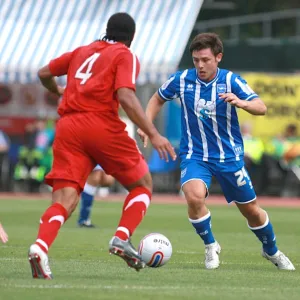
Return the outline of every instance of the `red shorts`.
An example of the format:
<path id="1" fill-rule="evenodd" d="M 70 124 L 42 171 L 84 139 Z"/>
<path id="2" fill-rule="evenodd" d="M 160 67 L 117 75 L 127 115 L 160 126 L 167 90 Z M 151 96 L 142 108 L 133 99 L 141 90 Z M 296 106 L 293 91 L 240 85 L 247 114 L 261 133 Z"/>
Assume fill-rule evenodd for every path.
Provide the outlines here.
<path id="1" fill-rule="evenodd" d="M 142 178 L 145 174 L 149 172 L 147 164 L 138 149 L 135 141 L 129 137 L 125 129 L 126 125 L 119 119 L 113 116 L 97 113 L 75 113 L 65 115 L 57 122 L 56 131 L 53 147 L 53 154 L 54 158 L 52 170 L 46 177 L 45 182 L 53 187 L 53 180 L 64 180 L 77 182 L 82 190 L 88 177 L 96 164 L 100 164 L 106 173 L 112 175 L 124 186 L 130 185 Z"/>

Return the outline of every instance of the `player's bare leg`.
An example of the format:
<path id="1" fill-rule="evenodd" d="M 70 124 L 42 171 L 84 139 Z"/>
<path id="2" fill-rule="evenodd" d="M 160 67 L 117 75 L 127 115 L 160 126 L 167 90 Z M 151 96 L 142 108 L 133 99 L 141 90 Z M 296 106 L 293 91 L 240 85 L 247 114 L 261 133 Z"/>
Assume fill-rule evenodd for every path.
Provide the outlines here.
<path id="1" fill-rule="evenodd" d="M 48 259 L 48 251 L 55 239 L 58 233 L 60 228 L 76 208 L 79 200 L 78 193 L 78 189 L 75 187 L 63 187 L 56 190 L 54 184 L 54 191 L 52 197 L 52 205 L 45 211 L 40 220 L 40 225 L 38 235 L 35 243 L 30 246 L 28 254 L 28 258 L 30 263 L 33 278 L 49 279 L 53 278 Z"/>
<path id="2" fill-rule="evenodd" d="M 196 180 L 191 180 L 185 183 L 182 188 L 186 198 L 188 206 L 188 212 L 189 220 L 195 229 L 197 234 L 201 237 L 205 245 L 205 261 L 204 261 L 206 269 L 214 269 L 218 268 L 220 264 L 219 255 L 221 251 L 221 247 L 214 237 L 212 232 L 211 225 L 211 215 L 208 209 L 205 204 L 205 199 L 207 195 L 207 189 L 203 181 L 198 179 Z"/>
<path id="3" fill-rule="evenodd" d="M 148 207 L 149 206 L 152 192 L 152 179 L 149 171 L 143 178 L 131 185 L 126 187 L 129 192 L 125 200 L 123 207 L 122 214 L 118 227 L 114 236 L 109 243 L 109 252 L 120 257 L 125 260 L 129 267 L 133 268 L 138 271 L 146 266 L 145 262 L 143 262 L 138 252 L 131 243 L 130 238 L 137 227 L 143 219 Z"/>
<path id="4" fill-rule="evenodd" d="M 276 242 L 276 238 L 274 232 L 273 227 L 269 219 L 267 212 L 260 208 L 256 200 L 252 201 L 253 202 L 243 204 L 235 203 L 243 215 L 247 220 L 249 229 L 255 234 L 262 244 L 262 256 L 273 263 L 278 269 L 285 270 L 295 270 L 294 266 L 287 256 L 284 255 L 277 247 Z"/>
<path id="5" fill-rule="evenodd" d="M 90 217 L 96 191 L 98 187 L 108 187 L 112 185 L 115 181 L 113 177 L 107 174 L 101 169 L 94 169 L 89 176 L 83 190 L 81 194 L 81 206 L 79 215 L 78 222 L 79 227 L 90 228 L 95 228 L 95 225 L 91 221 Z"/>
<path id="6" fill-rule="evenodd" d="M 4 243 L 6 243 L 8 240 L 8 236 L 1 223 L 0 224 L 0 240 Z"/>

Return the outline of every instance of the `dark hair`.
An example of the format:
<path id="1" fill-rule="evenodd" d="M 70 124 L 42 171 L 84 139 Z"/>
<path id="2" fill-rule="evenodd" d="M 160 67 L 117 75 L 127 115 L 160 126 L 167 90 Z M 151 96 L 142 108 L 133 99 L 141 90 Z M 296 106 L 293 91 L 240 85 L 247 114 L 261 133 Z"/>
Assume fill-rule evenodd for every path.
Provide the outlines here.
<path id="1" fill-rule="evenodd" d="M 223 53 L 223 44 L 220 38 L 217 34 L 213 33 L 203 33 L 196 35 L 194 39 L 192 41 L 189 48 L 191 54 L 194 50 L 198 51 L 204 49 L 210 48 L 215 57 L 216 56 L 220 53 Z"/>
<path id="2" fill-rule="evenodd" d="M 289 124 L 288 126 L 287 124 L 286 130 L 290 132 L 297 133 L 297 126 L 294 124 Z"/>
<path id="3" fill-rule="evenodd" d="M 123 41 L 127 41 L 131 42 L 133 39 L 135 31 L 135 22 L 134 20 L 129 14 L 125 13 L 117 13 L 112 15 L 109 19 L 107 23 L 106 34 L 102 39 L 103 40 Z"/>

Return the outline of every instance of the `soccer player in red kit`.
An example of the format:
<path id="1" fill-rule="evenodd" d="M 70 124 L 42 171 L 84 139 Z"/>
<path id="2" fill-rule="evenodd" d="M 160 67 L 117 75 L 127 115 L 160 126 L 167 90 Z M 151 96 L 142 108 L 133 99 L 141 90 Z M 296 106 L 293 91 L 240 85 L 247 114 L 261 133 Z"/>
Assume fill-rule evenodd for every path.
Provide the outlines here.
<path id="1" fill-rule="evenodd" d="M 89 175 L 96 164 L 100 164 L 106 173 L 116 178 L 129 192 L 125 200 L 120 221 L 114 235 L 109 243 L 109 252 L 123 258 L 129 266 L 137 270 L 144 268 L 145 264 L 129 240 L 131 236 L 142 220 L 150 203 L 152 191 L 152 180 L 147 164 L 138 149 L 135 141 L 129 137 L 125 129 L 126 125 L 120 119 L 118 115 L 118 108 L 120 103 L 131 120 L 149 136 L 153 146 L 159 153 L 162 158 L 168 160 L 168 155 L 175 160 L 176 155 L 169 141 L 158 133 L 154 125 L 147 118 L 140 103 L 135 94 L 135 84 L 140 68 L 138 59 L 129 49 L 135 33 L 135 21 L 126 13 L 118 13 L 111 16 L 107 23 L 106 34 L 103 39 L 78 48 L 50 61 L 50 63 L 39 70 L 38 75 L 43 85 L 50 91 L 63 96 L 62 100 L 58 108 L 58 112 L 61 117 L 57 123 L 55 140 L 53 146 L 54 161 L 52 169 L 46 177 L 46 183 L 53 187 L 52 204 L 41 217 L 38 235 L 34 244 L 29 247 L 29 260 L 34 278 L 52 279 L 52 275 L 48 261 L 48 249 L 54 241 L 60 228 L 69 217 L 77 206 L 80 194 Z M 65 89 L 58 86 L 54 77 L 67 74 L 67 84 Z"/>

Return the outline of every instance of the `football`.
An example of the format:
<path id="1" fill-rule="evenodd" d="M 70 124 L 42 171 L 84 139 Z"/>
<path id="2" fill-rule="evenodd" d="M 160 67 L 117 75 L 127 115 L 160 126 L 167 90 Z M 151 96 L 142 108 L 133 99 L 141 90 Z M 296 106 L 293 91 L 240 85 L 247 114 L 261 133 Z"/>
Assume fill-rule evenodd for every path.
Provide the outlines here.
<path id="1" fill-rule="evenodd" d="M 172 253 L 172 247 L 171 243 L 167 237 L 159 233 L 150 233 L 143 238 L 140 242 L 138 249 L 139 254 L 141 255 L 142 259 L 147 265 L 147 266 L 155 268 L 160 267 L 166 264 L 170 260 Z"/>

